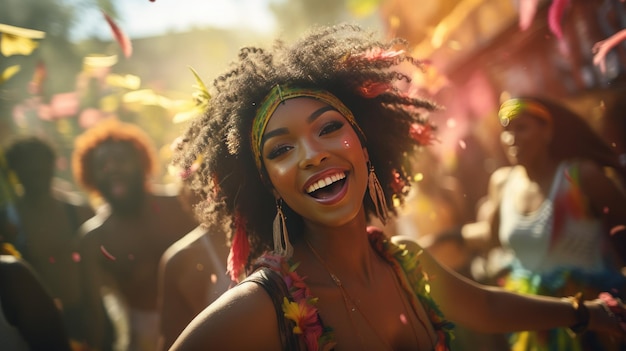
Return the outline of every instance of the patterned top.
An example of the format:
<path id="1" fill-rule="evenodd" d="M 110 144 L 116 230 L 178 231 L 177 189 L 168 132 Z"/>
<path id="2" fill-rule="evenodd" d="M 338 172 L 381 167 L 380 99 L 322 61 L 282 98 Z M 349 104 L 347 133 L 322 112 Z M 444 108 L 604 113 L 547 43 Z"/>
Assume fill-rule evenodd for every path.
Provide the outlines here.
<path id="1" fill-rule="evenodd" d="M 602 271 L 606 268 L 605 255 L 605 231 L 600 220 L 589 212 L 585 197 L 577 184 L 578 168 L 564 161 L 559 166 L 553 179 L 551 189 L 541 206 L 534 212 L 527 214 L 519 213 L 511 196 L 502 196 L 499 236 L 501 242 L 512 249 L 523 267 L 537 273 L 546 273 L 561 268 L 576 268 L 595 273 Z M 504 195 L 511 193 L 513 184 L 517 183 L 522 171 L 521 167 L 517 167 L 512 170 L 503 190 Z"/>
<path id="2" fill-rule="evenodd" d="M 282 314 L 285 318 L 279 318 L 279 326 L 284 350 L 305 350 L 309 351 L 332 350 L 336 344 L 332 328 L 324 325 L 316 308 L 317 298 L 312 295 L 304 280 L 296 271 L 298 264 L 289 261 L 282 257 L 266 253 L 255 262 L 255 267 L 261 270 L 261 274 L 251 276 L 244 281 L 253 281 L 264 287 L 272 298 L 278 315 Z M 427 276 L 423 272 L 417 258 L 419 254 L 413 253 L 393 243 L 378 228 L 368 227 L 370 244 L 380 255 L 390 263 L 400 282 L 402 288 L 408 293 L 414 311 L 420 303 L 427 312 L 429 319 L 438 335 L 434 351 L 449 351 L 449 343 L 452 337 L 454 325 L 445 319 L 430 295 L 430 288 Z"/>
<path id="3" fill-rule="evenodd" d="M 609 259 L 607 233 L 600 220 L 592 215 L 585 197 L 580 188 L 579 182 L 578 168 L 575 163 L 562 162 L 556 172 L 551 190 L 544 202 L 536 211 L 528 215 L 520 214 L 516 209 L 510 197 L 503 196 L 501 208 L 500 242 L 513 250 L 515 257 L 511 267 L 513 280 L 532 281 L 533 288 L 516 287 L 516 291 L 527 293 L 539 293 L 538 288 L 541 284 L 544 293 L 552 294 L 565 285 L 566 278 L 574 278 L 581 283 L 594 286 L 602 291 L 608 291 L 624 285 L 624 277 Z M 518 173 L 514 168 L 505 186 L 505 191 L 517 180 Z"/>

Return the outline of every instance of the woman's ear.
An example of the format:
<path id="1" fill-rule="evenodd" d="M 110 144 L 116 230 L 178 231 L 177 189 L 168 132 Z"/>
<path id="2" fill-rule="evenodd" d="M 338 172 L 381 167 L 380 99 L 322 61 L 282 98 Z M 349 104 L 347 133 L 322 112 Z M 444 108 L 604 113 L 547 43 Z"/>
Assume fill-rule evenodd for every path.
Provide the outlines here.
<path id="1" fill-rule="evenodd" d="M 361 148 L 363 149 L 364 157 L 368 165 L 370 162 L 369 154 L 366 147 Z"/>

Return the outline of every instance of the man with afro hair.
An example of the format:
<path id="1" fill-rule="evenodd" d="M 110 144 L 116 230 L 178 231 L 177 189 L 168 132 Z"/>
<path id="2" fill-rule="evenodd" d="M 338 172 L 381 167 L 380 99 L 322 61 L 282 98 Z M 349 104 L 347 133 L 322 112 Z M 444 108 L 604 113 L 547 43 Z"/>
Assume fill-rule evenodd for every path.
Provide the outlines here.
<path id="1" fill-rule="evenodd" d="M 83 225 L 83 237 L 81 241 L 81 253 L 84 264 L 89 303 L 89 345 L 98 349 L 108 348 L 103 344 L 106 318 L 98 307 L 102 298 L 102 288 L 107 287 L 118 293 L 128 309 L 130 340 L 129 350 L 155 350 L 158 334 L 157 291 L 158 264 L 163 252 L 172 244 L 197 226 L 194 216 L 182 206 L 178 194 L 163 194 L 150 187 L 149 180 L 156 167 L 156 159 L 150 138 L 137 126 L 111 118 L 88 130 L 76 139 L 72 163 L 75 178 L 85 189 L 106 202 L 106 209 Z"/>

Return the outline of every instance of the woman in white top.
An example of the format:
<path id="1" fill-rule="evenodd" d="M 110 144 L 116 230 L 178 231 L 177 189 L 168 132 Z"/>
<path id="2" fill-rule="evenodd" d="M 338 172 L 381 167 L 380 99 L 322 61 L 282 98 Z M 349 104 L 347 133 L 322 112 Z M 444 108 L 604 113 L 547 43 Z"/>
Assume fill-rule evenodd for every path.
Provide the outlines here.
<path id="1" fill-rule="evenodd" d="M 492 243 L 500 245 L 514 256 L 503 281 L 505 287 L 517 292 L 555 296 L 571 295 L 581 291 L 587 297 L 597 296 L 600 291 L 608 291 L 623 298 L 626 279 L 620 272 L 626 252 L 621 244 L 626 218 L 626 198 L 622 186 L 625 176 L 616 154 L 590 127 L 582 118 L 555 102 L 537 97 L 522 97 L 508 100 L 500 107 L 499 116 L 503 129 L 501 138 L 505 151 L 513 166 L 499 169 L 492 175 L 489 192 L 489 199 L 481 210 L 491 215 Z M 527 332 L 511 334 L 510 342 L 521 350 L 601 350 L 617 348 L 617 344 L 589 332 L 581 339 L 571 339 L 563 328 L 544 332 Z"/>

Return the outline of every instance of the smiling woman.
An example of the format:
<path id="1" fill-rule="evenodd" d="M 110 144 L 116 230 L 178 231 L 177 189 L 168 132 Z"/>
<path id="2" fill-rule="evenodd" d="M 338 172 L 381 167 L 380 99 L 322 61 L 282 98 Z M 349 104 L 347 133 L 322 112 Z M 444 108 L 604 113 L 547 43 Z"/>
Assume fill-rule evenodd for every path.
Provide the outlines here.
<path id="1" fill-rule="evenodd" d="M 433 139 L 426 113 L 437 108 L 435 104 L 402 92 L 396 82 L 411 83 L 409 75 L 399 72 L 399 65 L 420 68 L 420 62 L 407 54 L 405 40 L 379 41 L 376 35 L 351 24 L 316 28 L 291 46 L 279 41 L 271 50 L 254 47 L 243 48 L 229 70 L 215 80 L 206 111 L 185 131 L 174 162 L 185 170 L 186 182 L 206 200 L 196 207 L 206 224 L 222 223 L 233 232 L 228 268 L 233 280 L 241 281 L 198 315 L 173 345 L 171 350 L 204 350 L 207 346 L 228 350 L 448 350 L 453 326 L 445 317 L 479 331 L 500 332 L 581 325 L 616 335 L 624 335 L 617 319 L 608 315 L 601 302 L 528 297 L 473 283 L 446 269 L 414 243 L 414 252 L 396 244 L 379 229 L 368 226 L 373 218 L 384 222 L 397 211 L 393 204 L 402 202 L 410 186 L 409 160 L 417 149 Z"/>

